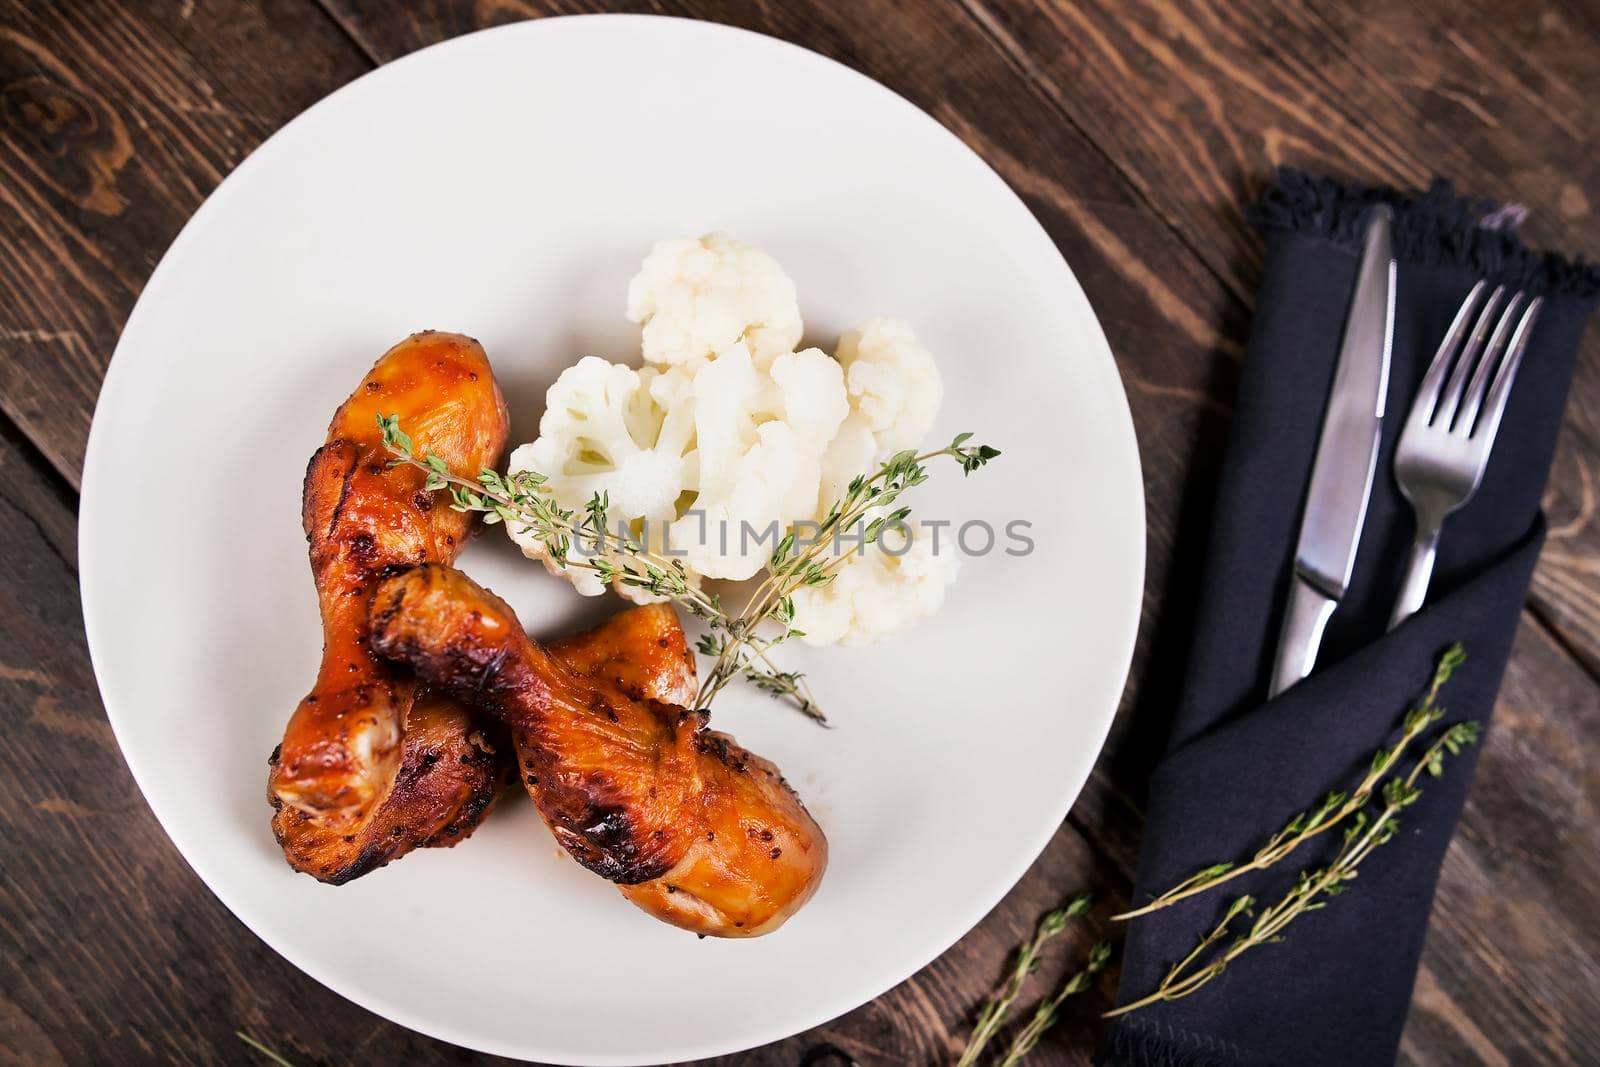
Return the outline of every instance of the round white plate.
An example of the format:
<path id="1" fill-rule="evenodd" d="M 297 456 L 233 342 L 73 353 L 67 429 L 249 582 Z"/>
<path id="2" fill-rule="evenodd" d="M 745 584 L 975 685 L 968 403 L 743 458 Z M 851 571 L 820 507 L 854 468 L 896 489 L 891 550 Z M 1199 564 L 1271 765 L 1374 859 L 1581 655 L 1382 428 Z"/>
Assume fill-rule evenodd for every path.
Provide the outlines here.
<path id="1" fill-rule="evenodd" d="M 522 23 L 435 46 L 366 75 L 293 121 L 242 164 L 196 213 L 151 278 L 117 348 L 92 426 L 81 508 L 81 570 L 87 634 L 109 717 L 148 803 L 194 870 L 251 929 L 306 973 L 367 1008 L 414 1029 L 484 1051 L 577 1065 L 676 1061 L 754 1047 L 818 1024 L 879 995 L 942 953 L 1002 898 L 1053 834 L 1090 771 L 1120 696 L 1140 608 L 1144 540 L 1140 469 L 1126 401 L 1103 335 L 1072 273 L 1024 205 L 974 153 L 908 102 L 847 68 L 773 39 L 701 23 L 609 15 Z M 768 698 L 740 689 L 718 700 L 716 724 L 783 767 L 829 835 L 832 865 L 816 898 L 777 934 L 750 941 L 699 940 L 637 912 L 606 884 L 562 857 L 525 798 L 512 795 L 476 835 L 455 849 L 420 851 L 341 889 L 289 871 L 273 841 L 264 793 L 267 757 L 314 672 L 321 642 L 299 517 L 301 477 L 333 411 L 387 346 L 418 328 L 461 330 L 484 342 L 514 410 L 513 442 L 533 434 L 547 383 L 583 354 L 637 360 L 638 331 L 622 318 L 625 284 L 654 240 L 722 229 L 771 251 L 796 280 L 809 337 L 831 350 L 838 334 L 876 313 L 906 317 L 940 361 L 948 396 L 931 441 L 970 429 L 1005 455 L 972 479 L 946 466 L 912 500 L 926 517 L 1031 522 L 1033 555 L 968 558 L 941 614 L 877 648 L 785 652 L 810 675 L 837 728 L 822 731 Z M 581 600 L 490 531 L 464 554 L 461 566 L 507 597 L 536 635 L 591 621 L 609 604 Z"/>

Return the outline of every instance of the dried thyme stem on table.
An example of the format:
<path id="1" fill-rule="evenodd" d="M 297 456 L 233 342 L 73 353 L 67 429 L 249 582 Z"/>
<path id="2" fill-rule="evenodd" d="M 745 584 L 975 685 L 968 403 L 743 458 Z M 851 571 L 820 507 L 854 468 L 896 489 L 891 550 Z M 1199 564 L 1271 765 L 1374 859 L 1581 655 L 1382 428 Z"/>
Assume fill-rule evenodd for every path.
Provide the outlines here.
<path id="1" fill-rule="evenodd" d="M 274 1050 L 251 1037 L 243 1031 L 235 1030 L 235 1036 L 271 1062 L 282 1067 L 295 1067 L 292 1063 Z"/>
<path id="2" fill-rule="evenodd" d="M 1084 893 L 1074 898 L 1067 906 L 1047 913 L 1039 922 L 1031 939 L 1020 948 L 998 991 L 980 1010 L 971 1035 L 956 1067 L 972 1067 L 984 1049 L 1004 1024 L 1028 977 L 1038 968 L 1044 946 L 1067 929 L 1072 920 L 1086 913 L 1092 902 L 1092 894 Z"/>
<path id="3" fill-rule="evenodd" d="M 1441 689 L 1466 656 L 1459 642 L 1448 649 L 1440 659 L 1424 699 L 1405 716 L 1396 744 L 1376 751 L 1366 773 L 1353 790 L 1329 793 L 1318 808 L 1297 814 L 1245 863 L 1220 863 L 1197 872 L 1143 906 L 1112 917 L 1116 920 L 1128 920 L 1160 910 L 1177 902 L 1215 888 L 1249 872 L 1267 868 L 1289 855 L 1303 844 L 1345 822 L 1367 806 L 1380 782 L 1397 767 L 1407 749 L 1445 714 L 1437 700 Z"/>
<path id="4" fill-rule="evenodd" d="M 1087 990 L 1095 977 L 1106 965 L 1112 953 L 1110 942 L 1101 941 L 1095 944 L 1082 968 L 1073 973 L 1052 995 L 1041 1002 L 1028 1022 L 1014 1037 L 998 1067 L 1013 1067 L 1021 1062 L 1036 1046 L 1045 1033 L 1056 1023 L 1060 1006 L 1069 998 Z"/>
<path id="5" fill-rule="evenodd" d="M 949 455 L 968 475 L 1001 454 L 987 445 L 967 445 L 972 434 L 960 434 L 945 448 L 919 454 L 913 450 L 895 454 L 872 474 L 858 476 L 821 524 L 814 542 L 802 543 L 793 530 L 785 535 L 767 563 L 767 575 L 745 610 L 730 616 L 717 596 L 699 589 L 680 560 L 651 552 L 641 543 L 608 528 L 608 495 L 597 492 L 581 511 L 561 507 L 550 494 L 545 476 L 532 470 L 503 475 L 485 467 L 474 480 L 455 475 L 440 456 L 418 452 L 395 414 L 376 416 L 384 447 L 393 457 L 391 465 L 408 465 L 426 473 L 424 491 L 449 491 L 454 511 L 482 514 L 485 524 L 514 523 L 540 540 L 554 565 L 593 571 L 605 584 L 618 584 L 673 601 L 704 622 L 709 630 L 695 647 L 714 662 L 700 688 L 696 704 L 703 709 L 734 678 L 743 677 L 766 693 L 792 701 L 805 715 L 822 724 L 826 720 L 799 672 L 781 670 L 770 657 L 771 648 L 803 633 L 794 626 L 794 591 L 829 584 L 845 556 L 824 561 L 821 554 L 836 534 L 862 522 L 870 512 L 888 507 L 906 490 L 927 480 L 924 462 Z M 903 507 L 865 523 L 862 545 L 874 543 L 888 525 L 905 520 L 911 509 Z M 572 552 L 575 545 L 594 549 L 594 555 Z"/>

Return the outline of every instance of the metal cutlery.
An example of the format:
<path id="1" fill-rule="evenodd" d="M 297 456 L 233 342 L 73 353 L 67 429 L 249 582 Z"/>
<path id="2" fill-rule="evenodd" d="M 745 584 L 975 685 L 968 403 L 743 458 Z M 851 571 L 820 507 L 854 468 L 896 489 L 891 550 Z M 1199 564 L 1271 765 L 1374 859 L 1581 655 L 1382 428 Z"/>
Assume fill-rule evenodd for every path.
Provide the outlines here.
<path id="1" fill-rule="evenodd" d="M 1327 622 L 1348 588 L 1375 472 L 1387 388 L 1393 329 L 1396 271 L 1392 248 L 1392 214 L 1386 206 L 1373 207 L 1365 232 L 1357 276 L 1304 505 L 1291 580 L 1269 691 L 1273 697 L 1307 675 L 1313 666 Z"/>
<path id="2" fill-rule="evenodd" d="M 1478 310 L 1487 282 L 1478 282 L 1461 305 L 1426 374 L 1400 437 L 1395 458 L 1395 479 L 1415 514 L 1416 531 L 1407 571 L 1389 624 L 1391 629 L 1420 608 L 1429 585 L 1443 520 L 1471 498 L 1481 481 L 1515 379 L 1543 300 L 1527 301 L 1524 292 L 1514 292 L 1501 310 L 1506 287 L 1496 287 Z"/>

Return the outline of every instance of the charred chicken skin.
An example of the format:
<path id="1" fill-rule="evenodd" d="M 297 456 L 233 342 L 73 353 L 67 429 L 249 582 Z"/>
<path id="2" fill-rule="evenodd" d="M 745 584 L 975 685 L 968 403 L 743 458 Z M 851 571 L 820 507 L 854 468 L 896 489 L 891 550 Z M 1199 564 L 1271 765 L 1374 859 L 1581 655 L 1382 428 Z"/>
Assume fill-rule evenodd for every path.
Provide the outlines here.
<path id="1" fill-rule="evenodd" d="M 497 717 L 511 732 L 523 782 L 558 841 L 580 864 L 616 883 L 629 900 L 657 917 L 700 934 L 734 937 L 759 935 L 777 928 L 812 895 L 826 866 L 827 840 L 774 766 L 706 726 L 706 714 L 681 706 L 693 696 L 692 672 L 675 679 L 666 666 L 691 660 L 670 610 L 625 613 L 594 632 L 594 643 L 582 655 L 549 652 L 526 635 L 508 605 L 450 567 L 426 563 L 383 579 L 370 601 L 370 633 L 373 650 L 408 667 L 427 685 Z"/>
<path id="2" fill-rule="evenodd" d="M 334 416 L 325 443 L 310 460 L 304 486 L 303 519 L 324 633 L 323 659 L 314 687 L 293 712 L 280 747 L 272 754 L 268 791 L 275 832 L 291 865 L 324 881 L 342 884 L 420 846 L 454 844 L 477 826 L 509 773 L 509 753 L 475 726 L 469 711 L 442 694 L 421 694 L 410 676 L 372 654 L 367 635 L 367 600 L 385 567 L 453 560 L 469 535 L 472 517 L 439 504 L 423 489 L 424 475 L 412 467 L 389 467 L 377 416 L 396 413 L 419 451 L 442 457 L 453 472 L 468 477 L 498 461 L 509 429 L 506 406 L 481 345 L 459 334 L 423 332 L 409 337 L 385 353 Z"/>
<path id="3" fill-rule="evenodd" d="M 401 765 L 389 794 L 373 806 L 372 815 L 355 828 L 327 827 L 308 813 L 281 806 L 274 820 L 275 831 L 293 866 L 335 884 L 345 883 L 417 847 L 448 847 L 472 833 L 510 779 L 513 767 L 503 727 L 489 716 L 485 730 L 459 702 L 421 686 L 406 717 Z M 569 669 L 582 677 L 598 678 L 665 703 L 690 704 L 698 689 L 695 666 L 676 614 L 663 604 L 625 610 L 597 628 L 554 641 L 548 648 Z"/>
<path id="4" fill-rule="evenodd" d="M 325 818 L 285 804 L 272 793 L 274 833 L 291 867 L 334 885 L 343 884 L 383 866 L 417 847 L 448 847 L 467 837 L 479 824 L 509 780 L 512 768 L 507 743 L 498 729 L 481 730 L 470 713 L 453 699 L 419 689 L 405 716 L 399 768 L 389 789 L 356 818 Z"/>

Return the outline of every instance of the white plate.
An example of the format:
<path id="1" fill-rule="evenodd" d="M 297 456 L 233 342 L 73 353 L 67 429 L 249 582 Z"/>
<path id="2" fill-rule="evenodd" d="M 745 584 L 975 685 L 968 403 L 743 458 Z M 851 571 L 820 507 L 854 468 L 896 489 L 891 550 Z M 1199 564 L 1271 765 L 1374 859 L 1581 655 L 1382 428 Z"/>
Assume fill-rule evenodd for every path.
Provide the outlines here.
<path id="1" fill-rule="evenodd" d="M 524 23 L 453 40 L 372 72 L 293 121 L 240 166 L 198 211 L 153 274 L 116 350 L 95 417 L 84 478 L 80 549 L 86 629 L 105 704 L 128 763 L 161 823 L 198 874 L 242 921 L 302 970 L 361 1005 L 414 1029 L 484 1051 L 562 1063 L 617 1064 L 680 1060 L 754 1047 L 820 1023 L 877 996 L 939 955 L 1003 897 L 1053 834 L 1090 771 L 1119 698 L 1137 626 L 1143 566 L 1142 486 L 1128 408 L 1102 333 L 1074 277 L 1023 203 L 957 138 L 895 94 L 839 65 L 778 41 L 705 23 L 610 15 Z M 514 408 L 514 442 L 534 431 L 545 385 L 582 354 L 637 359 L 637 331 L 621 315 L 626 282 L 654 239 L 723 229 L 770 250 L 796 279 L 809 336 L 825 344 L 873 313 L 907 317 L 941 362 L 948 394 L 934 437 L 972 429 L 1006 454 L 971 480 L 947 467 L 917 495 L 925 515 L 1031 521 L 1035 555 L 970 558 L 941 615 L 875 649 L 794 651 L 838 727 L 824 732 L 759 695 L 737 690 L 719 700 L 716 723 L 783 767 L 831 838 L 831 865 L 818 896 L 780 932 L 754 941 L 699 940 L 647 917 L 558 852 L 528 803 L 516 796 L 457 849 L 421 851 L 342 889 L 289 871 L 269 833 L 264 761 L 313 675 L 321 642 L 299 521 L 300 479 L 333 411 L 385 347 L 417 328 L 460 329 L 484 342 Z M 533 633 L 553 634 L 597 613 L 490 532 L 463 556 L 462 566 L 509 598 Z"/>

